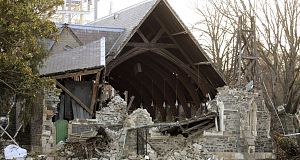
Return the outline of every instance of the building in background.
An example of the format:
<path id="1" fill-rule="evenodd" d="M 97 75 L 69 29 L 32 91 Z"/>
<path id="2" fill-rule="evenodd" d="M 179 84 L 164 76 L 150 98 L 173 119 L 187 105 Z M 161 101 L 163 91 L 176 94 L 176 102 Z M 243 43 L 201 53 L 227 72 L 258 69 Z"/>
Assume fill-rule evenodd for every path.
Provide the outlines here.
<path id="1" fill-rule="evenodd" d="M 52 20 L 57 23 L 80 24 L 84 24 L 95 20 L 99 18 L 109 14 L 112 12 L 112 8 L 113 0 L 64 0 L 64 4 L 61 6 L 57 7 L 55 16 L 54 14 Z"/>

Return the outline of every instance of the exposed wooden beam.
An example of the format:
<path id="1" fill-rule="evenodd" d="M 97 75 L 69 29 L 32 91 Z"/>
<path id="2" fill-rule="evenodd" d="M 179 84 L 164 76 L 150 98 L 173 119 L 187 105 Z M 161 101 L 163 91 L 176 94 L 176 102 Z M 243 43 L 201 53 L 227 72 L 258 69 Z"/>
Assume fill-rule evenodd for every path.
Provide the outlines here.
<path id="1" fill-rule="evenodd" d="M 99 70 L 99 68 L 95 69 L 89 70 L 83 70 L 75 72 L 64 73 L 60 75 L 49 76 L 52 78 L 55 79 L 62 79 L 66 78 L 75 77 L 86 75 L 96 74 Z"/>
<path id="2" fill-rule="evenodd" d="M 196 130 L 209 123 L 215 123 L 211 121 L 213 120 L 207 120 L 203 122 L 202 122 L 199 124 L 187 129 L 182 132 L 184 133 L 188 133 L 194 130 Z"/>
<path id="3" fill-rule="evenodd" d="M 168 50 L 164 49 L 152 48 L 154 49 L 151 49 L 152 52 L 157 54 L 165 58 L 171 62 L 175 64 L 180 68 L 181 68 L 188 74 L 192 76 L 194 80 L 201 90 L 203 96 L 204 96 L 208 93 L 211 93 L 208 91 L 212 91 L 214 90 L 213 85 L 212 87 L 201 73 L 198 73 L 171 53 Z M 149 51 L 149 49 L 145 49 L 141 48 L 141 49 L 127 55 L 125 55 L 125 54 L 118 58 L 113 64 L 112 68 L 108 70 L 110 71 L 109 72 L 115 67 L 131 58 L 141 54 L 145 52 L 145 51 Z M 197 83 L 200 79 L 201 83 Z"/>
<path id="4" fill-rule="evenodd" d="M 170 35 L 175 36 L 185 34 L 189 33 L 187 31 L 183 31 L 181 32 L 173 33 Z"/>
<path id="5" fill-rule="evenodd" d="M 136 100 L 140 100 L 140 96 L 141 97 L 144 99 L 152 99 L 148 97 L 151 97 L 151 89 L 147 88 L 148 87 L 144 85 L 141 80 L 136 77 L 133 77 L 131 73 L 131 70 L 129 70 L 124 67 L 118 67 L 118 70 L 117 70 L 112 74 L 117 75 L 121 75 L 121 77 L 119 77 L 115 76 L 118 83 L 125 82 L 123 83 L 122 84 L 122 88 L 125 90 L 130 86 L 135 89 L 137 93 L 135 97 Z"/>
<path id="6" fill-rule="evenodd" d="M 184 107 L 184 112 L 185 110 L 186 117 L 190 117 L 190 112 L 186 109 L 188 109 L 187 105 L 187 101 L 184 94 L 180 88 L 178 89 L 177 90 L 177 97 L 171 97 L 169 96 L 170 92 L 174 92 L 175 95 L 176 93 L 176 87 L 174 84 L 177 82 L 173 81 L 176 79 L 170 77 L 171 71 L 170 74 L 166 73 L 168 72 L 164 70 L 164 68 L 159 67 L 157 64 L 153 63 L 150 64 L 149 61 L 142 61 L 140 62 L 144 64 L 144 66 L 146 65 L 149 70 L 148 71 L 154 75 L 152 76 L 154 79 L 158 77 L 160 77 L 165 79 L 166 83 L 166 84 L 170 90 L 169 91 L 165 93 L 169 93 L 169 94 L 164 95 L 169 99 L 168 102 L 169 104 L 173 109 L 177 107 L 175 107 L 175 102 L 177 98 Z M 158 84 L 160 88 L 164 88 L 166 86 L 161 86 L 161 84 Z M 152 71 L 152 72 L 149 71 L 153 70 Z M 166 78 L 163 77 L 168 77 Z M 155 76 L 156 75 L 158 76 Z"/>
<path id="7" fill-rule="evenodd" d="M 120 64 L 124 62 L 130 58 L 132 56 L 136 55 L 149 51 L 149 49 L 139 48 L 135 48 L 133 49 L 132 49 L 125 53 L 121 56 L 116 59 L 107 65 L 106 70 L 106 76 L 108 76 L 112 70 L 113 69 Z"/>
<path id="8" fill-rule="evenodd" d="M 182 48 L 182 46 L 181 48 L 178 42 L 177 44 L 177 42 L 170 32 L 165 25 L 160 19 L 157 15 L 154 15 L 155 20 L 159 23 L 162 28 L 169 36 L 169 37 L 173 42 L 173 43 L 177 45 L 179 50 L 190 65 L 192 65 L 193 62 L 191 58 L 186 53 Z M 194 69 L 196 69 L 195 66 Z"/>
<path id="9" fill-rule="evenodd" d="M 145 43 L 149 43 L 149 41 L 146 37 L 141 31 L 139 28 L 137 31 L 138 34 L 142 39 Z"/>
<path id="10" fill-rule="evenodd" d="M 132 106 L 133 102 L 135 98 L 135 96 L 131 96 L 130 99 L 130 100 L 127 107 L 127 113 L 129 110 Z"/>
<path id="11" fill-rule="evenodd" d="M 211 65 L 211 63 L 207 61 L 203 62 L 194 63 L 194 65 Z"/>
<path id="12" fill-rule="evenodd" d="M 164 33 L 165 33 L 163 29 L 161 27 L 160 29 L 155 36 L 151 41 L 151 43 L 155 43 L 160 39 L 163 34 Z"/>
<path id="13" fill-rule="evenodd" d="M 207 81 L 205 80 L 203 75 L 201 74 L 197 74 L 197 72 L 195 71 L 186 64 L 184 63 L 179 59 L 171 53 L 168 51 L 164 49 L 160 50 L 156 49 L 157 50 L 151 50 L 154 52 L 164 57 L 172 62 L 182 69 L 193 78 L 196 83 L 200 88 L 203 95 L 204 97 L 208 92 L 209 94 L 209 87 L 211 90 L 212 86 L 210 85 L 209 85 Z M 202 83 L 198 83 L 198 78 L 201 82 Z"/>
<path id="14" fill-rule="evenodd" d="M 152 58 L 154 57 L 148 57 L 149 59 L 154 61 L 154 63 L 156 63 L 161 67 L 167 67 L 165 68 L 171 72 L 175 72 L 174 71 L 179 74 L 178 79 L 184 86 L 189 93 L 196 105 L 201 103 L 201 101 L 198 94 L 195 89 L 194 85 L 191 83 L 189 78 L 188 78 L 186 73 L 181 70 L 179 70 L 177 66 L 171 63 L 167 63 L 169 62 L 167 60 L 162 58 L 163 59 Z M 203 110 L 202 108 L 201 110 Z"/>
<path id="15" fill-rule="evenodd" d="M 93 111 L 89 108 L 77 97 L 65 87 L 60 83 L 57 81 L 56 80 L 56 85 L 60 88 L 74 100 L 83 108 L 92 115 L 93 115 Z"/>
<path id="16" fill-rule="evenodd" d="M 100 77 L 101 71 L 98 71 L 96 75 L 95 83 L 93 83 L 92 95 L 90 108 L 93 112 L 94 110 L 94 106 L 96 102 L 96 100 L 98 93 L 100 81 Z"/>
<path id="17" fill-rule="evenodd" d="M 165 122 L 167 113 L 165 108 L 162 107 L 164 101 L 169 104 L 170 104 L 171 106 L 173 101 L 175 104 L 175 100 L 174 97 L 170 96 L 171 91 L 172 93 L 172 88 L 166 87 L 171 85 L 167 83 L 170 82 L 166 79 L 165 87 L 163 85 L 163 80 L 165 77 L 158 74 L 157 70 L 153 70 L 152 68 L 148 67 L 150 65 L 146 65 L 145 61 L 143 61 L 141 62 L 144 68 L 145 71 L 146 69 L 146 73 L 151 73 L 149 74 L 145 74 L 145 76 L 142 76 L 141 79 L 142 82 L 145 87 L 149 88 L 150 92 L 152 90 L 151 86 L 148 84 L 152 83 L 150 80 L 153 80 L 153 85 L 157 91 L 158 91 L 156 95 L 155 93 L 153 96 L 153 98 L 158 105 L 157 106 L 162 115 L 163 120 L 164 120 Z M 164 89 L 164 87 L 165 88 L 165 92 Z M 170 94 L 165 94 L 168 93 Z"/>
<path id="18" fill-rule="evenodd" d="M 178 47 L 174 44 L 162 43 L 145 43 L 133 42 L 129 42 L 125 45 L 127 46 L 136 47 L 147 48 L 151 48 L 149 49 L 154 48 L 176 48 Z"/>
<path id="19" fill-rule="evenodd" d="M 162 118 L 165 122 L 166 116 L 166 112 L 165 108 L 162 107 L 163 101 L 164 101 L 162 97 L 164 97 L 163 94 L 164 93 L 163 88 L 164 88 L 162 83 L 163 77 L 162 77 L 155 72 L 150 72 L 153 70 L 149 70 L 149 68 L 144 65 L 143 69 L 146 73 L 151 73 L 151 76 L 148 75 L 150 74 L 146 74 L 143 76 L 136 77 L 130 76 L 131 70 L 126 69 L 123 67 L 119 67 L 114 70 L 113 74 L 115 74 L 122 73 L 124 78 L 125 79 L 120 79 L 120 81 L 126 81 L 127 85 L 128 84 L 132 83 L 136 86 L 142 86 L 146 89 L 145 90 L 141 92 L 145 92 L 144 95 L 143 97 L 147 97 L 145 94 L 149 92 L 150 97 L 152 97 L 155 103 L 155 107 L 151 108 L 155 114 L 155 108 L 159 109 L 161 114 L 162 114 Z M 175 99 L 168 94 L 165 94 L 166 101 L 169 104 L 175 103 Z M 174 91 L 168 90 L 172 88 L 167 87 L 165 93 L 169 93 Z M 133 61 L 130 63 L 140 63 L 140 61 Z M 151 88 L 151 80 L 153 80 L 153 86 L 154 88 Z M 152 94 L 152 89 L 156 93 Z M 124 64 L 125 66 L 129 67 L 128 65 Z M 149 105 L 152 102 L 150 101 Z M 127 81 L 131 81 L 129 82 L 127 82 Z M 151 99 L 152 98 L 148 99 L 151 100 Z M 166 83 L 167 85 L 167 80 Z"/>

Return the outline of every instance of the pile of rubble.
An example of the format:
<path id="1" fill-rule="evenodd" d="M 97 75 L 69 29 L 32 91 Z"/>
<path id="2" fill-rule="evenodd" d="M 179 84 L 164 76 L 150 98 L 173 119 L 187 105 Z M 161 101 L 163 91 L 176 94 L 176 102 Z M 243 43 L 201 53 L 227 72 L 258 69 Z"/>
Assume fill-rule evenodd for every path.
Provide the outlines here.
<path id="1" fill-rule="evenodd" d="M 83 139 L 81 135 L 80 140 L 75 142 L 73 141 L 67 141 L 59 151 L 61 153 L 58 155 L 65 157 L 88 158 L 98 158 L 102 160 L 111 160 L 120 159 L 120 145 L 119 140 L 124 130 L 115 126 L 123 126 L 124 120 L 126 118 L 127 114 L 126 110 L 127 104 L 120 96 L 116 96 L 107 104 L 108 106 L 103 108 L 99 111 L 96 112 L 96 120 L 88 119 L 84 121 L 80 121 L 72 122 L 72 126 L 70 130 L 73 134 L 86 133 L 90 132 L 95 131 L 95 126 L 100 128 L 96 131 L 99 133 L 95 136 L 92 136 L 87 139 Z M 69 136 L 72 135 L 69 132 Z M 70 136 L 68 140 L 71 140 Z"/>
<path id="2" fill-rule="evenodd" d="M 68 141 L 60 146 L 58 149 L 57 154 L 61 157 L 68 157 L 85 158 L 83 159 L 90 158 L 101 158 L 106 157 L 103 153 L 105 152 L 109 152 L 111 149 L 108 144 L 112 141 L 111 137 L 108 136 L 105 130 L 106 129 L 99 127 L 98 132 L 95 136 L 90 137 L 85 140 L 80 139 L 77 141 L 71 140 L 73 141 Z"/>
<path id="3" fill-rule="evenodd" d="M 121 97 L 117 95 L 108 103 L 108 107 L 105 107 L 101 109 L 102 110 L 96 112 L 96 118 L 100 124 L 101 123 L 108 125 L 113 125 L 122 124 L 124 119 L 126 115 L 126 111 L 127 103 Z"/>
<path id="4" fill-rule="evenodd" d="M 120 159 L 122 153 L 121 152 L 120 153 L 121 149 L 120 141 L 123 130 L 124 129 L 117 130 L 113 130 L 106 128 L 105 131 L 110 138 L 111 136 L 112 141 L 110 141 L 110 142 L 107 146 L 108 149 L 102 152 L 102 160 L 116 160 Z"/>
<path id="5" fill-rule="evenodd" d="M 59 156 L 65 157 L 88 158 L 97 158 L 103 160 L 132 159 L 141 159 L 146 158 L 140 155 L 137 155 L 137 150 L 139 153 L 147 147 L 147 151 L 143 153 L 152 159 L 201 159 L 207 159 L 214 160 L 215 158 L 205 149 L 200 145 L 196 143 L 187 145 L 188 143 L 186 138 L 181 135 L 175 136 L 165 135 L 160 132 L 158 128 L 148 126 L 154 124 L 150 115 L 146 109 L 138 108 L 129 115 L 126 112 L 126 102 L 118 96 L 115 96 L 108 105 L 96 114 L 97 120 L 93 123 L 99 124 L 104 127 L 98 130 L 98 134 L 86 139 L 75 142 L 66 142 L 59 151 Z M 122 128 L 111 127 L 120 124 L 124 127 Z M 142 145 L 140 149 L 137 144 Z M 142 140 L 143 135 L 146 140 Z M 94 127 L 98 125 L 93 124 Z M 136 140 L 138 136 L 139 140 Z"/>
<path id="6" fill-rule="evenodd" d="M 140 127 L 142 126 L 154 124 L 153 120 L 152 122 L 152 117 L 150 115 L 147 111 L 148 110 L 144 109 L 139 108 L 137 109 L 126 118 L 125 123 L 125 127 L 132 127 L 132 128 L 136 127 Z"/>
<path id="7" fill-rule="evenodd" d="M 217 158 L 213 155 L 208 152 L 203 146 L 197 143 L 193 143 L 195 144 L 190 144 L 185 147 L 186 148 L 180 149 L 175 149 L 168 153 L 166 155 L 163 159 L 172 160 L 183 160 L 181 159 L 188 160 L 195 160 L 193 159 L 202 160 L 217 160 Z"/>

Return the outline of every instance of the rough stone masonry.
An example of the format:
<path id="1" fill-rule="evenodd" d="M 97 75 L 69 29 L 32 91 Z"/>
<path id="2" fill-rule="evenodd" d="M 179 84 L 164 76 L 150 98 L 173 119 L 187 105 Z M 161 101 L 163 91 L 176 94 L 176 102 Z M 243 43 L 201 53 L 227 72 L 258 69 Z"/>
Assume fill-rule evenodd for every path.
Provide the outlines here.
<path id="1" fill-rule="evenodd" d="M 270 136 L 270 115 L 266 107 L 262 94 L 258 93 L 248 92 L 235 89 L 231 89 L 228 87 L 218 88 L 218 94 L 215 99 L 209 102 L 209 110 L 217 112 L 219 116 L 216 120 L 216 127 L 204 132 L 203 136 L 197 141 L 210 152 L 224 159 L 275 159 L 273 148 L 272 140 Z"/>
<path id="2" fill-rule="evenodd" d="M 176 136 L 166 135 L 161 134 L 156 127 L 146 129 L 144 134 L 148 136 L 148 142 L 143 144 L 147 147 L 147 152 L 142 152 L 151 159 L 183 159 L 187 160 L 194 159 L 209 159 L 213 160 L 222 159 L 275 159 L 273 152 L 273 146 L 271 138 L 269 135 L 270 129 L 270 115 L 265 105 L 264 100 L 260 93 L 247 92 L 227 87 L 218 88 L 218 94 L 214 100 L 208 102 L 208 111 L 215 112 L 219 115 L 215 120 L 216 126 L 195 137 L 191 136 L 186 138 L 180 135 Z M 83 122 L 79 121 L 70 122 L 71 132 L 77 132 L 89 131 L 96 125 L 105 126 L 107 134 L 114 139 L 107 147 L 109 148 L 107 152 L 102 153 L 102 159 L 143 159 L 144 157 L 137 154 L 137 128 L 149 125 L 155 125 L 146 109 L 138 109 L 128 116 L 126 110 L 126 103 L 118 95 L 111 100 L 107 107 L 96 113 L 97 120 L 86 120 Z M 115 128 L 109 129 L 109 126 L 115 126 L 119 124 L 121 128 Z"/>

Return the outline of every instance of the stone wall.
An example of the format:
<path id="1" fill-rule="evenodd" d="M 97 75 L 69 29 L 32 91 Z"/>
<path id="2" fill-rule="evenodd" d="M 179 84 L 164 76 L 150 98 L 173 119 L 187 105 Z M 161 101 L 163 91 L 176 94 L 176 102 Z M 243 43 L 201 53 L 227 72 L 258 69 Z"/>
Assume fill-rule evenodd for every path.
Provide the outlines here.
<path id="1" fill-rule="evenodd" d="M 138 152 L 142 154 L 145 154 L 143 153 L 147 144 L 139 137 L 137 136 L 138 134 L 142 137 L 146 137 L 146 133 L 148 137 L 149 136 L 148 129 L 146 128 L 139 128 L 147 125 L 155 124 L 154 123 L 150 115 L 147 111 L 146 109 L 137 108 L 139 109 L 135 110 L 125 119 L 124 124 L 125 130 L 123 131 L 127 132 L 124 141 L 125 139 L 125 144 L 123 152 L 123 155 L 126 157 L 137 154 L 137 152 Z M 134 128 L 138 128 L 139 129 L 136 129 Z"/>
<path id="2" fill-rule="evenodd" d="M 258 159 L 274 159 L 272 140 L 269 134 L 270 132 L 270 114 L 265 106 L 263 98 L 261 94 L 242 91 L 235 89 L 230 89 L 227 87 L 223 87 L 218 90 L 218 94 L 215 99 L 209 102 L 209 110 L 218 112 L 220 118 L 216 119 L 217 127 L 204 132 L 204 134 L 198 141 L 205 148 L 209 151 L 225 159 L 249 159 L 253 158 Z"/>
<path id="3" fill-rule="evenodd" d="M 114 96 L 116 97 L 112 98 L 107 107 L 102 108 L 100 111 L 96 111 L 96 119 L 88 119 L 76 120 L 70 121 L 69 126 L 69 133 L 80 133 L 82 132 L 96 130 L 98 125 L 99 126 L 112 128 L 118 128 L 123 127 L 123 123 L 125 118 L 127 114 L 126 111 L 127 103 L 119 96 Z"/>
<path id="4" fill-rule="evenodd" d="M 108 103 L 108 107 L 105 107 L 101 109 L 102 110 L 96 112 L 96 118 L 100 124 L 101 123 L 108 125 L 115 125 L 122 124 L 124 120 L 126 114 L 127 103 L 119 96 L 115 96 L 115 97 L 111 99 L 112 100 Z"/>
<path id="5" fill-rule="evenodd" d="M 60 102 L 59 96 L 56 94 L 54 90 L 52 91 L 46 91 L 45 89 L 44 94 L 44 99 L 41 117 L 38 121 L 39 121 L 39 125 L 36 126 L 41 128 L 37 131 L 41 133 L 37 135 L 32 135 L 35 136 L 36 141 L 39 140 L 39 145 L 32 144 L 32 147 L 36 148 L 35 150 L 37 151 L 40 145 L 40 149 L 43 154 L 51 153 L 55 148 L 56 144 L 56 135 L 54 123 L 52 122 L 52 118 L 56 113 L 57 104 Z"/>
<path id="6" fill-rule="evenodd" d="M 126 103 L 118 96 L 112 99 L 108 106 L 97 112 L 96 119 L 91 119 L 75 121 L 71 121 L 69 125 L 70 128 L 69 133 L 78 133 L 86 131 L 95 130 L 97 125 L 104 127 L 106 132 L 114 139 L 108 146 L 110 151 L 102 154 L 109 159 L 138 159 L 144 154 L 153 159 L 209 159 L 213 160 L 222 159 L 274 159 L 272 141 L 269 135 L 270 129 L 270 115 L 264 104 L 264 100 L 260 94 L 241 91 L 225 87 L 220 89 L 216 98 L 208 103 L 209 111 L 213 112 L 217 112 L 219 116 L 215 119 L 216 127 L 207 130 L 202 134 L 185 138 L 181 135 L 176 136 L 164 135 L 159 132 L 157 128 L 150 128 L 145 126 L 155 124 L 146 109 L 137 109 L 127 116 L 126 109 Z M 146 138 L 147 143 L 136 135 Z M 118 126 L 122 128 L 114 128 L 111 126 Z M 142 152 L 136 153 L 139 150 L 145 150 Z"/>

